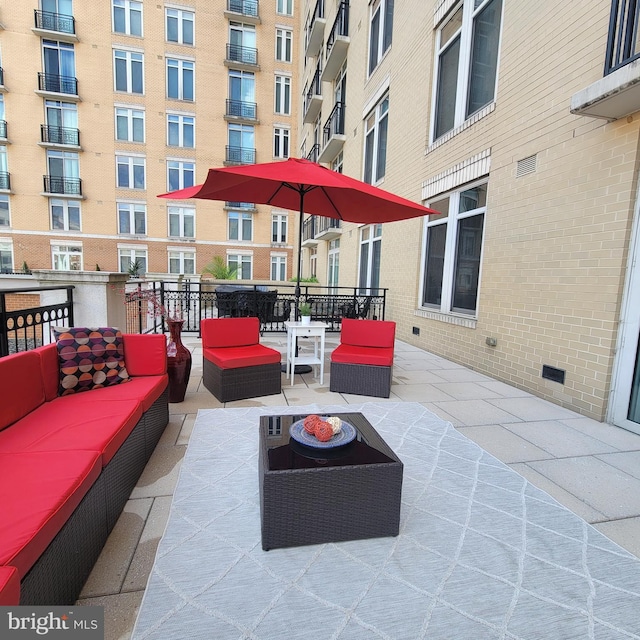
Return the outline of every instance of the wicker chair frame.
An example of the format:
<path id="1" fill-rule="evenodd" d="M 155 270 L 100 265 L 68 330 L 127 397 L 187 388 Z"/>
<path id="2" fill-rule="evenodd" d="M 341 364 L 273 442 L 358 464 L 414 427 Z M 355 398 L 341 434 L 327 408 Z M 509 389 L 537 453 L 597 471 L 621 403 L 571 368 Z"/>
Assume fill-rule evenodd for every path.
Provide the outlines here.
<path id="1" fill-rule="evenodd" d="M 280 363 L 276 363 L 229 369 L 222 369 L 209 360 L 203 357 L 203 384 L 219 401 L 225 402 L 281 393 L 281 382 L 282 372 Z"/>
<path id="2" fill-rule="evenodd" d="M 389 398 L 391 389 L 392 367 L 331 362 L 330 369 L 330 391 L 335 392 L 369 396 Z"/>

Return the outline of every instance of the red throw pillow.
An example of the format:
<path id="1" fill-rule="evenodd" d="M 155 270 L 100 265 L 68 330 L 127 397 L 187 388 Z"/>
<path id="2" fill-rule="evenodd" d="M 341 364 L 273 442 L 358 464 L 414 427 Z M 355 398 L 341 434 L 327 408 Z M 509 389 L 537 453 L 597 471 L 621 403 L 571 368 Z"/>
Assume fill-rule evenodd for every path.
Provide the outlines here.
<path id="1" fill-rule="evenodd" d="M 117 328 L 53 327 L 52 331 L 56 341 L 59 365 L 59 384 L 58 395 L 62 396 L 118 384 L 130 380 L 124 361 L 124 350 L 122 334 Z"/>

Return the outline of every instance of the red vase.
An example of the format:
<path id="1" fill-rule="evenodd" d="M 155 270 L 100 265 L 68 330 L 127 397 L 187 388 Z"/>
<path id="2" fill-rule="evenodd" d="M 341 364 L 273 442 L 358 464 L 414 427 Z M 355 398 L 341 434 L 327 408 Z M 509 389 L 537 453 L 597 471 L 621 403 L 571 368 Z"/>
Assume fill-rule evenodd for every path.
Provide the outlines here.
<path id="1" fill-rule="evenodd" d="M 190 350 L 181 342 L 181 334 L 184 321 L 180 320 L 168 320 L 170 336 L 167 345 L 167 359 L 169 383 L 169 403 L 178 403 L 183 401 L 186 393 L 187 386 L 189 381 L 192 361 L 192 356 Z"/>

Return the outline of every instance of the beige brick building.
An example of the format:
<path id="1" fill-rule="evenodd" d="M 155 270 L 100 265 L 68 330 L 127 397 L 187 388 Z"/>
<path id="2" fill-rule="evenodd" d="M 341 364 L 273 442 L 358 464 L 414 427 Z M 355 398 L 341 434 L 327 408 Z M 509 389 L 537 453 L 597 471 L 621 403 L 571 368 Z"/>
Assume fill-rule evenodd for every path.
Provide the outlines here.
<path id="1" fill-rule="evenodd" d="M 388 288 L 387 318 L 397 321 L 399 338 L 589 416 L 640 431 L 638 355 L 640 292 L 636 270 L 638 211 L 637 188 L 640 97 L 635 88 L 640 79 L 633 34 L 639 18 L 628 2 L 515 2 L 511 0 L 374 0 L 348 3 L 335 0 L 306 1 L 300 16 L 303 45 L 300 153 L 341 171 L 439 210 L 442 215 L 388 224 L 381 229 L 344 224 L 329 241 L 314 237 L 304 251 L 305 271 L 314 270 L 322 282 Z M 613 20 L 614 31 L 609 35 L 610 5 L 623 7 Z M 616 41 L 627 42 L 627 50 L 607 49 Z"/>
<path id="2" fill-rule="evenodd" d="M 4 2 L 0 7 L 0 229 L 0 265 L 3 270 L 40 269 L 128 271 L 133 262 L 143 273 L 196 275 L 217 255 L 247 278 L 283 280 L 291 276 L 295 217 L 288 212 L 249 203 L 158 200 L 159 194 L 205 180 L 208 167 L 251 162 L 264 162 L 287 156 L 297 140 L 297 20 L 293 0 L 191 0 L 160 3 L 137 0 L 42 0 L 38 3 Z"/>

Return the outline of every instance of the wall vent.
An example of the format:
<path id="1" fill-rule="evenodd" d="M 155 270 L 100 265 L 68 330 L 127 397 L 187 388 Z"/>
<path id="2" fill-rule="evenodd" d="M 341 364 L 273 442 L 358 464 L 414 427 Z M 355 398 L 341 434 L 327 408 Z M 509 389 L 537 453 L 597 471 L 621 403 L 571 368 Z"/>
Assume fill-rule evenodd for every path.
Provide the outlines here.
<path id="1" fill-rule="evenodd" d="M 548 379 L 553 381 L 564 385 L 565 381 L 565 371 L 548 365 L 543 365 L 542 370 L 542 378 Z"/>
<path id="2" fill-rule="evenodd" d="M 532 173 L 536 171 L 537 165 L 537 154 L 520 160 L 517 162 L 517 166 L 516 177 L 521 177 Z"/>

